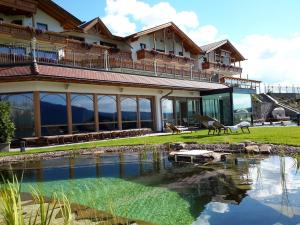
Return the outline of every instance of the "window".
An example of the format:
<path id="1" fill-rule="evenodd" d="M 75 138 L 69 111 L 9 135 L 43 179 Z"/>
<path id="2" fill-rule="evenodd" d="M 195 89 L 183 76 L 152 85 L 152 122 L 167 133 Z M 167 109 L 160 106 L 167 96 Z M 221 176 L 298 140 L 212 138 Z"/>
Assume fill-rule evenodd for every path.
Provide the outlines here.
<path id="1" fill-rule="evenodd" d="M 44 31 L 48 31 L 48 25 L 43 23 L 37 23 L 37 29 Z"/>
<path id="2" fill-rule="evenodd" d="M 178 54 L 179 56 L 183 56 L 183 52 L 179 52 Z"/>
<path id="3" fill-rule="evenodd" d="M 231 102 L 230 93 L 220 93 L 222 94 L 217 94 L 204 96 L 202 97 L 203 113 L 205 115 L 207 115 L 216 119 L 220 121 L 222 124 L 227 125 L 232 125 L 232 106 Z"/>
<path id="4" fill-rule="evenodd" d="M 121 97 L 121 104 L 122 122 L 122 129 L 133 129 L 138 127 L 137 124 L 137 99 L 134 97 Z"/>
<path id="5" fill-rule="evenodd" d="M 54 62 L 58 60 L 58 52 L 47 51 L 41 50 L 37 50 L 36 53 L 36 55 L 39 61 L 46 62 Z"/>
<path id="6" fill-rule="evenodd" d="M 162 106 L 163 120 L 164 124 L 168 122 L 173 123 L 174 123 L 174 119 L 173 104 L 173 100 L 167 99 L 163 99 L 162 102 Z"/>
<path id="7" fill-rule="evenodd" d="M 195 115 L 199 113 L 199 100 L 191 99 L 189 99 L 188 102 L 188 122 L 189 126 L 192 126 L 197 125 L 198 122 L 196 118 L 195 119 Z"/>
<path id="8" fill-rule="evenodd" d="M 11 107 L 11 115 L 16 128 L 15 133 L 15 138 L 30 137 L 34 136 L 34 113 L 33 98 L 33 94 L 31 93 L 19 93 L 17 94 L 12 94 L 0 95 L 0 101 L 6 101 L 10 103 Z"/>
<path id="9" fill-rule="evenodd" d="M 246 121 L 251 122 L 252 108 L 252 104 L 251 95 L 249 94 L 247 94 L 233 93 L 233 119 L 234 124 L 238 124 L 239 123 L 242 121 Z"/>
<path id="10" fill-rule="evenodd" d="M 0 44 L 0 54 L 15 54 L 17 56 L 24 56 L 26 53 L 26 49 L 22 47 L 11 46 L 3 45 Z"/>
<path id="11" fill-rule="evenodd" d="M 76 94 L 72 94 L 71 97 L 72 118 L 73 126 L 73 131 L 76 133 L 80 133 L 93 131 L 95 130 L 94 121 L 94 110 L 93 97 L 92 95 Z"/>
<path id="12" fill-rule="evenodd" d="M 103 95 L 99 95 L 98 98 L 98 105 L 99 125 L 99 130 L 114 130 L 118 129 L 118 116 L 117 109 L 116 96 Z"/>
<path id="13" fill-rule="evenodd" d="M 41 121 L 42 131 L 42 135 L 51 135 L 66 134 L 67 132 L 67 113 L 66 94 L 54 93 L 41 93 L 40 96 Z"/>
<path id="14" fill-rule="evenodd" d="M 146 44 L 142 43 L 140 43 L 140 48 L 142 49 L 146 49 Z"/>
<path id="15" fill-rule="evenodd" d="M 20 25 L 24 25 L 23 24 L 22 20 L 14 20 L 10 22 L 13 24 Z"/>
<path id="16" fill-rule="evenodd" d="M 149 128 L 153 129 L 153 122 L 152 107 L 152 103 L 151 99 L 147 98 L 139 98 L 139 108 L 141 128 Z"/>

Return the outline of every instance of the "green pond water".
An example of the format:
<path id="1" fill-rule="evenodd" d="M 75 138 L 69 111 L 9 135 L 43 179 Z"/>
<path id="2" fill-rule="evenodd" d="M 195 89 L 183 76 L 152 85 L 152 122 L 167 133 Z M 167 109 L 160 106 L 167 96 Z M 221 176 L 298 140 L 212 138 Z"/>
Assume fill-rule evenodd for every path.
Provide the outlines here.
<path id="1" fill-rule="evenodd" d="M 231 157 L 224 162 L 208 165 L 175 164 L 169 160 L 166 152 L 147 151 L 142 153 L 119 153 L 91 156 L 80 156 L 30 162 L 22 162 L 11 166 L 5 165 L 0 166 L 0 173 L 7 178 L 12 171 L 20 177 L 23 172 L 23 180 L 22 191 L 29 192 L 32 186 L 40 188 L 47 197 L 56 192 L 65 192 L 72 202 L 77 203 L 101 210 L 109 211 L 113 210 L 114 214 L 136 220 L 141 220 L 156 224 L 167 225 L 184 224 L 205 225 L 223 225 L 227 224 L 234 225 L 260 225 L 300 224 L 300 175 L 297 170 L 297 165 L 294 158 L 274 156 L 267 157 L 236 155 Z"/>

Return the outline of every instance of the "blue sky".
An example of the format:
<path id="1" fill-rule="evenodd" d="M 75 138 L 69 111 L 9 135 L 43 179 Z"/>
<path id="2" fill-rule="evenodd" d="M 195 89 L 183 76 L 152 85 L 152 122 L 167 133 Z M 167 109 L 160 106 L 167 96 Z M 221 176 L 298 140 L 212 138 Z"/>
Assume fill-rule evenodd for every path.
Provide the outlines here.
<path id="1" fill-rule="evenodd" d="M 226 38 L 231 40 L 248 60 L 247 62 L 243 64 L 245 73 L 251 77 L 257 79 L 261 79 L 267 83 L 300 84 L 300 78 L 294 75 L 299 72 L 290 68 L 295 64 L 300 61 L 298 54 L 300 51 L 300 0 L 294 0 L 204 0 L 165 0 L 161 1 L 157 0 L 89 0 L 85 1 L 63 0 L 53 0 L 58 4 L 82 20 L 86 21 L 98 16 L 105 22 L 112 32 L 118 35 L 123 36 L 133 32 L 165 22 L 168 20 L 174 20 L 196 43 L 200 45 Z M 279 66 L 283 60 L 290 63 Z"/>

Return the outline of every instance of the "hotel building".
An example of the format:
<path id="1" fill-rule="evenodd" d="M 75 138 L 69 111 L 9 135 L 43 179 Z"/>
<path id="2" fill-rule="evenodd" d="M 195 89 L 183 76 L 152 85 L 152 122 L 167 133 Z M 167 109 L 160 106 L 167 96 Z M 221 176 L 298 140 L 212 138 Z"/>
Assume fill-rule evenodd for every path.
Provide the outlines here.
<path id="1" fill-rule="evenodd" d="M 150 128 L 154 131 L 163 131 L 165 122 L 171 122 L 177 125 L 192 126 L 199 125 L 194 115 L 202 114 L 214 117 L 226 125 L 234 124 L 242 120 L 250 120 L 252 108 L 250 94 L 254 93 L 260 82 L 242 78 L 241 62 L 245 60 L 242 54 L 233 46 L 229 40 L 225 40 L 200 47 L 172 22 L 168 23 L 124 37 L 113 35 L 99 17 L 87 22 L 83 22 L 50 0 L 0 0 L 0 101 L 9 101 L 12 107 L 12 115 L 16 128 L 16 138 L 78 133 L 111 130 L 120 130 L 136 128 Z"/>

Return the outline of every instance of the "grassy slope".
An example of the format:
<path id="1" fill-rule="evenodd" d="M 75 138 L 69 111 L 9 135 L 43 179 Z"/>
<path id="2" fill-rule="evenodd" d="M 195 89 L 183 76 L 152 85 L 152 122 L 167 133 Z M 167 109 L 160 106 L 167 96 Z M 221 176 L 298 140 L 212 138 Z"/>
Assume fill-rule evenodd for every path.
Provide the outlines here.
<path id="1" fill-rule="evenodd" d="M 40 149 L 28 150 L 25 154 L 45 152 L 59 151 L 68 150 L 75 150 L 89 148 L 101 147 L 118 146 L 135 145 L 139 145 L 162 144 L 170 142 L 184 142 L 213 143 L 228 143 L 239 142 L 249 140 L 261 143 L 265 143 L 282 144 L 289 145 L 300 146 L 300 127 L 272 127 L 268 128 L 251 128 L 251 134 L 243 134 L 240 132 L 237 134 L 232 134 L 212 135 L 208 136 L 206 130 L 199 131 L 191 133 L 179 135 L 171 135 L 147 137 L 142 137 L 122 139 L 117 139 L 105 141 L 101 141 L 71 145 L 52 147 Z M 0 153 L 0 156 L 14 155 L 21 154 L 18 152 L 12 152 L 8 153 Z"/>

